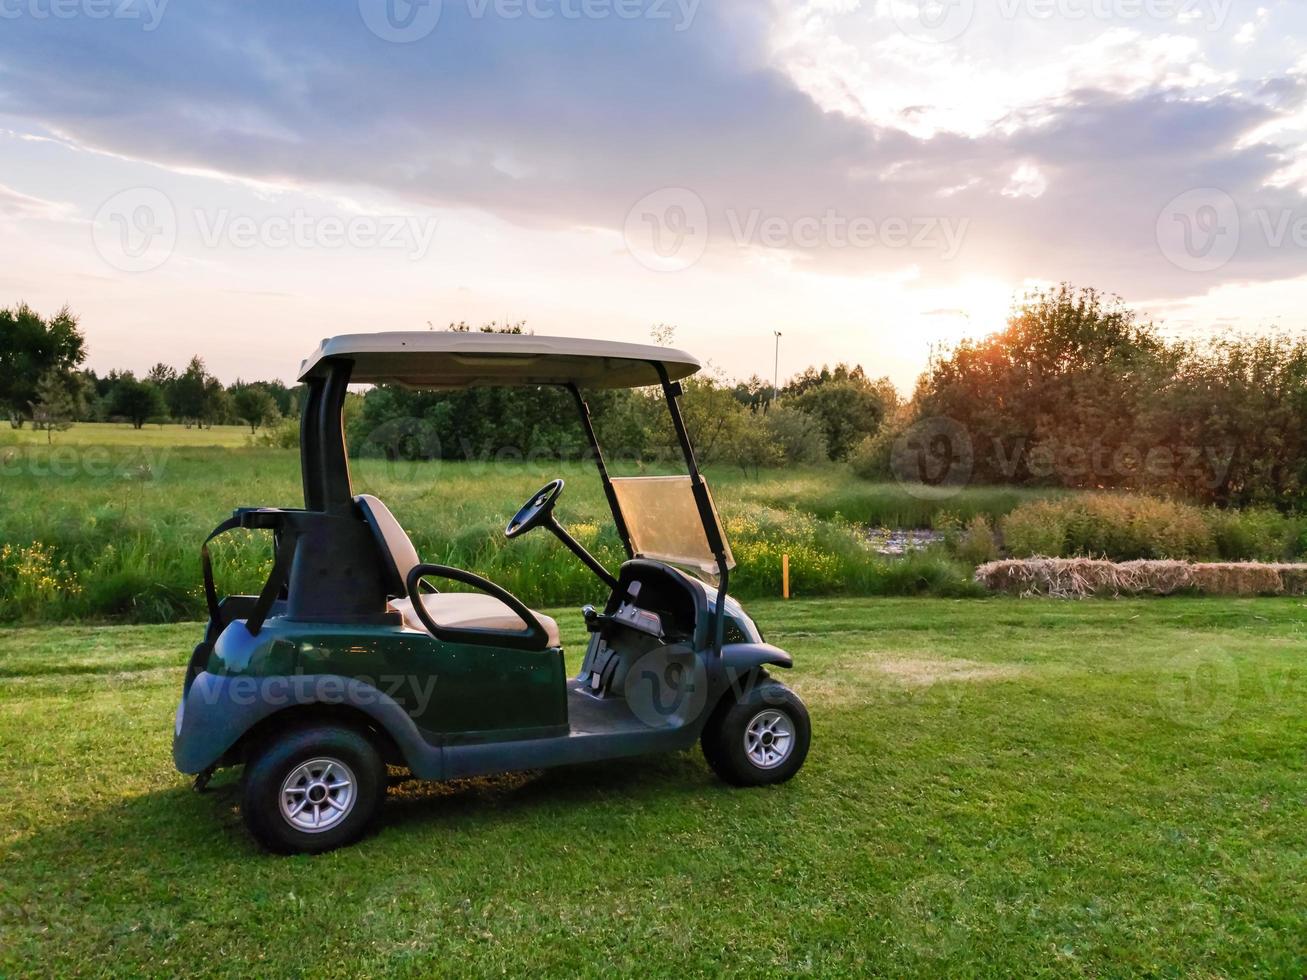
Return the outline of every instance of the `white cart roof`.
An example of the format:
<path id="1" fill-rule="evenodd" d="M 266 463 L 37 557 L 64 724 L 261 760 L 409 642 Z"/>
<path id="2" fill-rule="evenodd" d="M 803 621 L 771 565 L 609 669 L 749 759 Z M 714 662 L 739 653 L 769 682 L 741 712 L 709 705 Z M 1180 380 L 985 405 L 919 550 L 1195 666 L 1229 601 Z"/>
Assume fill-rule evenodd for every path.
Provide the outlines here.
<path id="1" fill-rule="evenodd" d="M 425 331 L 342 335 L 325 340 L 301 365 L 300 381 L 325 374 L 328 359 L 352 360 L 351 383 L 390 383 L 413 388 L 457 389 L 480 386 L 518 386 L 573 383 L 583 388 L 626 388 L 657 384 L 661 381 L 653 364 L 662 363 L 673 382 L 698 372 L 701 362 L 685 352 L 664 347 L 587 339 L 470 332 Z"/>

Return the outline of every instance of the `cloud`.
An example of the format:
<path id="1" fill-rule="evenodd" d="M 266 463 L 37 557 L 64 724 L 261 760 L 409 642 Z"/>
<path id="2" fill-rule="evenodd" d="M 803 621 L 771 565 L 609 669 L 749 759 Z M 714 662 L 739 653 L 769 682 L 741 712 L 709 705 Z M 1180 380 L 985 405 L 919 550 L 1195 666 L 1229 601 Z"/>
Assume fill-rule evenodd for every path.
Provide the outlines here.
<path id="1" fill-rule="evenodd" d="M 74 215 L 74 210 L 70 204 L 51 201 L 25 194 L 0 183 L 0 217 L 15 219 L 28 219 L 52 221 L 69 221 Z"/>
<path id="2" fill-rule="evenodd" d="M 1194 38 L 1111 26 L 1033 64 L 1006 68 L 987 54 L 943 53 L 895 33 L 868 43 L 831 34 L 829 17 L 851 16 L 860 8 L 844 0 L 791 8 L 781 19 L 767 4 L 730 0 L 702 6 L 687 31 L 665 22 L 477 17 L 475 5 L 446 0 L 438 27 L 419 43 L 391 45 L 369 31 L 355 6 L 305 3 L 170 5 L 157 30 L 85 19 L 9 22 L 0 72 L 0 111 L 88 147 L 163 164 L 277 184 L 388 194 L 424 207 L 477 208 L 534 228 L 593 227 L 618 236 L 634 203 L 663 188 L 688 188 L 703 201 L 716 246 L 707 255 L 788 253 L 806 266 L 839 274 L 897 275 L 947 283 L 963 275 L 1078 281 L 1163 298 L 1205 288 L 1157 247 L 1157 217 L 1182 191 L 1209 186 L 1229 193 L 1245 211 L 1295 209 L 1297 192 L 1268 185 L 1295 152 L 1294 136 L 1273 126 L 1296 110 L 1284 102 L 1297 83 L 1285 75 L 1243 85 L 1226 66 L 1211 67 Z M 961 236 L 957 257 L 928 236 L 915 246 L 852 248 L 818 237 L 800 250 L 737 239 L 751 216 L 793 226 L 833 211 L 843 220 L 946 222 Z M 889 66 L 952 67 L 926 99 L 877 103 L 865 66 L 884 53 Z M 1251 236 L 1218 275 L 1252 279 L 1285 276 L 1301 256 Z M 942 125 L 979 100 L 993 102 L 981 125 Z M 786 25 L 788 44 L 778 50 L 777 23 Z M 1259 128 L 1272 136 L 1246 142 Z"/>

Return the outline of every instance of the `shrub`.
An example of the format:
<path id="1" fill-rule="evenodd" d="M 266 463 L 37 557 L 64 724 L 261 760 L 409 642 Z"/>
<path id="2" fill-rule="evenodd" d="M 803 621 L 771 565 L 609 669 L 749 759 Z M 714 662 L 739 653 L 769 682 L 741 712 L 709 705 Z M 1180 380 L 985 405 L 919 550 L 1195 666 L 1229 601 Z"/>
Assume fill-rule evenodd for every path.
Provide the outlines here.
<path id="1" fill-rule="evenodd" d="M 264 447 L 282 449 L 298 449 L 300 442 L 300 424 L 299 419 L 292 417 L 284 417 L 274 424 L 266 427 L 256 435 L 250 436 L 251 444 Z"/>
<path id="2" fill-rule="evenodd" d="M 1297 522 L 1271 510 L 1254 509 L 1243 511 L 1213 511 L 1208 516 L 1209 527 L 1219 556 L 1226 561 L 1261 561 L 1274 562 L 1293 558 L 1302 553 L 1302 531 Z"/>
<path id="3" fill-rule="evenodd" d="M 1014 556 L 1029 557 L 1042 555 L 1055 556 L 1062 554 L 1066 547 L 1067 521 L 1063 501 L 1042 500 L 1020 506 L 1001 520 L 1000 525 L 1006 550 Z"/>
<path id="4" fill-rule="evenodd" d="M 855 474 L 864 479 L 868 480 L 885 478 L 891 476 L 890 459 L 894 442 L 900 431 L 891 424 L 887 423 L 876 433 L 861 440 L 851 453 L 849 459 L 850 465 Z"/>
<path id="5" fill-rule="evenodd" d="M 784 462 L 793 465 L 815 464 L 827 460 L 828 452 L 826 436 L 818 420 L 808 413 L 782 404 L 772 405 L 765 415 L 764 424 L 769 437 L 780 450 Z"/>
<path id="6" fill-rule="evenodd" d="M 1019 507 L 1001 521 L 1006 549 L 1014 556 L 1025 557 L 1039 555 L 1104 557 L 1119 561 L 1138 559 L 1208 559 L 1216 556 L 1217 550 L 1204 510 L 1195 506 L 1138 495 L 1100 493 L 1055 500 L 1039 501 Z"/>
<path id="7" fill-rule="evenodd" d="M 996 559 L 999 555 L 993 532 L 987 520 L 982 515 L 975 515 L 959 536 L 954 550 L 958 558 L 970 565 L 977 566 Z"/>

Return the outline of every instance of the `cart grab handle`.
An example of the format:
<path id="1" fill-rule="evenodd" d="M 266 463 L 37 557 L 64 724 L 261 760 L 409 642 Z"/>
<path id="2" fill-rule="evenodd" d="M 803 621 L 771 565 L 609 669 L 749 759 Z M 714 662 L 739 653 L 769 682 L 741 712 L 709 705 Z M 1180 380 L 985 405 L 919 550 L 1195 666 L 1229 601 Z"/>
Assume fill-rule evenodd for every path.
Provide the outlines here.
<path id="1" fill-rule="evenodd" d="M 413 567 L 408 575 L 406 585 L 413 610 L 431 635 L 440 640 L 453 643 L 489 644 L 534 651 L 547 649 L 549 645 L 548 633 L 532 612 L 516 597 L 491 581 L 469 571 L 450 566 L 434 564 L 420 564 Z M 518 631 L 442 627 L 436 623 L 427 611 L 421 597 L 420 588 L 422 580 L 430 575 L 469 585 L 501 601 L 526 624 L 526 630 Z"/>

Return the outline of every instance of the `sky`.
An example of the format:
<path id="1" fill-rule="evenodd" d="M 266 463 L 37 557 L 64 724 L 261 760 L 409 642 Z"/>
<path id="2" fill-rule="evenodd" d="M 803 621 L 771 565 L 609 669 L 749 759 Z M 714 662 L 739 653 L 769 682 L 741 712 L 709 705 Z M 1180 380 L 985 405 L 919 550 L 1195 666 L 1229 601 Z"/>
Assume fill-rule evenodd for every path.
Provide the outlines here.
<path id="1" fill-rule="evenodd" d="M 648 342 L 654 324 L 675 325 L 675 341 L 730 377 L 772 376 L 778 344 L 781 377 L 814 363 L 857 362 L 908 390 L 933 349 L 1000 328 L 1015 296 L 1061 280 L 1114 293 L 1175 336 L 1307 329 L 1307 4 L 1299 0 L 556 0 L 209 0 L 0 0 L 0 306 L 24 301 L 48 314 L 67 304 L 81 319 L 95 370 L 146 368 L 200 354 L 220 379 L 293 378 L 302 357 L 331 334 L 521 321 L 537 333 Z"/>

